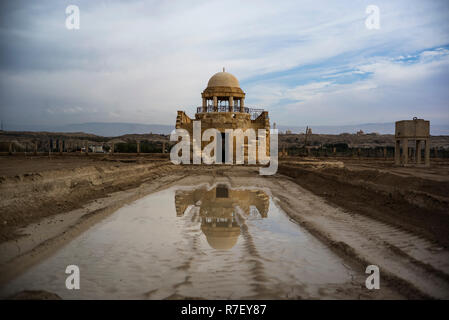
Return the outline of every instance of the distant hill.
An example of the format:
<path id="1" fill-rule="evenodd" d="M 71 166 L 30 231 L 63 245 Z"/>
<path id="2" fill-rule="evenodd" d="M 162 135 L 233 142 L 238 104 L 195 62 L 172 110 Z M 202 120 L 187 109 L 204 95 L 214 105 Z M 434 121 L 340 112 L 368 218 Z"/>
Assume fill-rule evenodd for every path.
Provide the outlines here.
<path id="1" fill-rule="evenodd" d="M 391 122 L 392 123 L 371 123 L 354 125 L 328 126 L 309 126 L 312 130 L 313 133 L 320 134 L 332 134 L 351 133 L 355 133 L 361 130 L 365 133 L 393 134 L 394 134 L 395 130 L 395 123 Z M 433 126 L 431 122 L 430 130 L 432 135 L 449 135 L 449 125 L 434 125 Z M 305 132 L 306 126 L 290 126 L 280 125 L 276 127 L 283 132 L 290 130 L 295 133 Z"/>
<path id="2" fill-rule="evenodd" d="M 61 126 L 17 126 L 8 126 L 7 131 L 36 131 L 59 132 L 65 133 L 70 132 L 84 132 L 106 137 L 115 137 L 130 134 L 145 134 L 149 133 L 164 134 L 170 134 L 174 127 L 169 125 L 149 124 L 127 123 L 109 123 L 94 122 L 90 123 L 72 124 Z"/>
<path id="3" fill-rule="evenodd" d="M 48 126 L 26 125 L 22 126 L 16 125 L 10 125 L 4 130 L 13 131 L 38 131 L 61 132 L 84 132 L 106 137 L 114 137 L 129 134 L 145 134 L 149 133 L 164 134 L 169 134 L 174 129 L 174 125 L 147 124 L 131 123 L 109 123 L 93 122 L 91 123 L 72 124 L 61 126 Z M 353 125 L 343 125 L 339 126 L 335 125 L 329 126 L 310 126 L 313 133 L 320 134 L 328 134 L 355 133 L 360 130 L 366 133 L 394 134 L 394 122 L 389 123 L 372 123 Z M 431 135 L 449 135 L 449 125 L 431 125 Z M 298 126 L 278 125 L 277 128 L 283 132 L 290 130 L 294 133 L 305 132 L 306 126 Z"/>

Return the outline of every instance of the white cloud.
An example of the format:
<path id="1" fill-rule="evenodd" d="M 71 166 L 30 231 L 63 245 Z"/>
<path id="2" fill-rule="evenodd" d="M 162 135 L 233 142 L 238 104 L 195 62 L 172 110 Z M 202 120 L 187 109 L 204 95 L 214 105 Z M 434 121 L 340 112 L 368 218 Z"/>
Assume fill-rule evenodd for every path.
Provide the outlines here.
<path id="1" fill-rule="evenodd" d="M 15 12 L 17 18 L 0 34 L 10 51 L 10 59 L 0 75 L 0 118 L 15 122 L 31 122 L 117 121 L 174 124 L 177 109 L 184 109 L 192 114 L 201 101 L 200 95 L 210 76 L 224 66 L 241 80 L 248 100 L 268 108 L 272 118 L 279 123 L 316 121 L 321 124 L 387 118 L 405 115 L 410 105 L 409 96 L 422 103 L 429 94 L 436 95 L 427 101 L 436 104 L 426 106 L 430 114 L 441 116 L 441 103 L 447 96 L 444 92 L 434 89 L 436 76 L 442 80 L 448 69 L 444 61 L 445 51 L 426 50 L 420 54 L 421 62 L 409 65 L 390 61 L 391 57 L 407 57 L 425 49 L 441 46 L 449 43 L 446 2 L 400 1 L 379 1 L 381 30 L 366 30 L 364 22 L 367 1 L 342 1 L 326 3 L 311 1 L 251 1 L 132 1 L 102 2 L 80 1 L 81 27 L 79 31 L 67 31 L 64 26 L 64 4 L 27 2 Z M 340 83 L 339 78 L 373 73 L 370 78 L 359 79 L 353 83 Z M 281 73 L 270 81 L 263 80 L 266 74 Z M 375 111 L 375 107 L 363 108 L 362 103 L 374 106 L 376 102 L 382 107 Z M 393 114 L 391 106 L 384 110 L 385 103 L 403 111 Z M 66 112 L 60 112 L 53 106 L 66 106 Z M 303 72 L 303 78 L 295 84 L 295 79 Z M 316 71 L 306 71 L 311 66 L 316 66 Z M 282 72 L 291 72 L 286 77 Z"/>
<path id="2" fill-rule="evenodd" d="M 305 114 L 304 119 L 314 124 L 322 124 L 325 118 L 329 124 L 336 124 L 393 121 L 399 119 L 410 119 L 414 116 L 437 120 L 437 123 L 449 123 L 449 93 L 447 89 L 449 70 L 449 55 L 445 54 L 441 59 L 435 60 L 421 59 L 413 64 L 403 64 L 386 59 L 358 67 L 364 71 L 373 74 L 362 80 L 347 84 L 325 81 L 318 83 L 313 83 L 286 90 L 281 96 L 287 99 L 297 99 L 303 101 L 287 104 L 279 114 L 284 117 L 284 123 L 297 124 L 286 121 L 289 114 Z"/>

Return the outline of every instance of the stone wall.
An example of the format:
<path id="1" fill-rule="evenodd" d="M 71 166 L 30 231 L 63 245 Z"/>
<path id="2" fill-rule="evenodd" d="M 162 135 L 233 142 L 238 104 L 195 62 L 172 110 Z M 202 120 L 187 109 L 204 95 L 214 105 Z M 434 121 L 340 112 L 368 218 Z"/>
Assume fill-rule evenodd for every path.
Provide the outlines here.
<path id="1" fill-rule="evenodd" d="M 196 113 L 195 120 L 201 121 L 201 134 L 203 135 L 204 131 L 210 128 L 216 129 L 224 134 L 226 129 L 242 129 L 243 133 L 247 129 L 252 129 L 256 131 L 256 137 L 258 129 L 266 129 L 267 131 L 266 139 L 267 145 L 267 156 L 269 156 L 270 136 L 269 130 L 270 128 L 269 120 L 267 111 L 263 111 L 259 117 L 251 121 L 249 113 L 233 112 L 212 112 Z M 178 114 L 176 122 L 176 128 L 185 129 L 189 132 L 191 138 L 193 138 L 193 121 L 182 111 L 178 111 Z M 245 163 L 248 159 L 248 150 L 247 137 L 244 144 Z M 202 144 L 202 149 L 211 142 L 203 141 Z M 234 161 L 235 159 L 236 141 L 234 140 L 233 147 L 234 145 Z"/>

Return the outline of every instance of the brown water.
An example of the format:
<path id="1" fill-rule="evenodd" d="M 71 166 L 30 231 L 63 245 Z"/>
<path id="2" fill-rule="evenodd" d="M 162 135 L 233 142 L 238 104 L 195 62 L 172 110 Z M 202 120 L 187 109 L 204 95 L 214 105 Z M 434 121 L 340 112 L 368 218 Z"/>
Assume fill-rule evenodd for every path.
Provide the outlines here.
<path id="1" fill-rule="evenodd" d="M 288 218 L 267 190 L 249 188 L 232 189 L 222 185 L 214 186 L 201 185 L 194 187 L 174 187 L 149 195 L 123 207 L 76 238 L 52 256 L 33 267 L 1 289 L 2 297 L 23 290 L 46 290 L 57 294 L 66 299 L 110 299 L 153 299 L 195 297 L 211 299 L 268 298 L 319 298 L 338 297 L 338 292 L 361 286 L 352 281 L 356 273 L 324 245 Z M 65 288 L 66 265 L 79 265 L 81 290 L 69 290 Z"/>

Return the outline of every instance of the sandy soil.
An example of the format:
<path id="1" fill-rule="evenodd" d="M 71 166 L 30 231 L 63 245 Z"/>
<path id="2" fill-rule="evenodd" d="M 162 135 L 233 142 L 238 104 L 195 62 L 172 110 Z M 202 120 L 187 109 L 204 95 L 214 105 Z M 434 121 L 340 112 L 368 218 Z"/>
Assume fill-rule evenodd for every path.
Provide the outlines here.
<path id="1" fill-rule="evenodd" d="M 29 165 L 9 164 L 14 170 L 4 172 L 0 182 L 1 219 L 0 238 L 0 284 L 24 271 L 124 204 L 150 193 L 166 188 L 183 178 L 191 179 L 193 184 L 200 180 L 226 179 L 234 186 L 251 184 L 256 187 L 269 187 L 286 213 L 350 263 L 364 269 L 369 264 L 377 264 L 381 270 L 383 282 L 390 292 L 377 298 L 449 298 L 448 201 L 447 168 L 425 169 L 418 178 L 411 168 L 388 169 L 388 166 L 351 163 L 336 163 L 318 166 L 299 164 L 299 159 L 287 159 L 281 163 L 278 175 L 260 178 L 255 167 L 229 167 L 173 166 L 169 162 L 145 160 L 126 161 L 90 160 L 84 163 L 68 162 L 65 167 L 63 161 L 54 169 L 42 159 L 44 170 L 29 173 Z M 5 158 L 3 163 L 16 160 Z M 364 298 L 363 293 L 354 298 Z"/>
<path id="2" fill-rule="evenodd" d="M 449 246 L 449 166 L 443 165 L 429 168 L 395 167 L 383 161 L 358 163 L 353 160 L 343 162 L 345 167 L 328 166 L 317 169 L 312 166 L 305 166 L 297 163 L 297 159 L 292 158 L 283 162 L 279 168 L 279 172 L 293 178 L 296 183 L 336 205 L 347 210 L 370 217 L 423 236 L 445 247 Z"/>
<path id="3" fill-rule="evenodd" d="M 138 186 L 143 182 L 180 169 L 164 159 L 154 159 L 147 157 L 116 156 L 112 157 L 77 156 L 73 157 L 69 156 L 55 157 L 0 157 L 1 170 L 0 183 L 0 201 L 1 205 L 0 220 L 0 241 L 6 241 L 17 237 L 16 231 L 18 227 L 23 227 L 42 218 L 80 208 L 86 203 L 94 199 L 104 197 L 112 192 L 123 190 Z"/>

